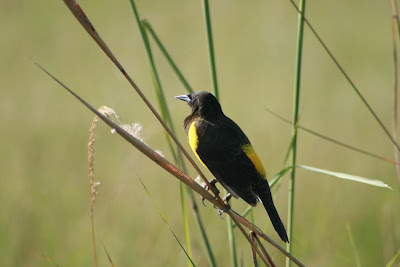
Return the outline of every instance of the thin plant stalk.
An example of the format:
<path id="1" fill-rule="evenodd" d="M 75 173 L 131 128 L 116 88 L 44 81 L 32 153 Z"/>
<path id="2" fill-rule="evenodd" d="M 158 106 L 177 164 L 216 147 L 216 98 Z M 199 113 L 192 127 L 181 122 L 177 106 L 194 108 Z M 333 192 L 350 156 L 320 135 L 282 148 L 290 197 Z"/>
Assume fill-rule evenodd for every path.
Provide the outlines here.
<path id="1" fill-rule="evenodd" d="M 317 32 L 306 17 L 302 13 L 301 8 L 298 7 L 294 0 L 289 0 L 294 7 L 312 32 L 329 56 L 333 61 L 337 67 L 351 86 L 351 87 L 356 93 L 368 110 L 378 123 L 389 139 L 395 145 L 398 150 L 400 150 L 400 146 L 393 138 L 391 134 L 387 128 L 369 104 L 359 89 L 338 61 Z"/>
<path id="2" fill-rule="evenodd" d="M 141 179 L 139 178 L 140 181 L 146 192 L 146 193 L 152 202 L 154 207 L 162 219 L 164 221 L 171 232 L 179 245 L 184 252 L 192 266 L 195 267 L 197 267 L 196 266 L 191 258 L 191 257 L 185 249 L 184 247 L 175 233 L 172 228 L 169 224 L 165 217 L 157 205 L 155 201 Z"/>
<path id="3" fill-rule="evenodd" d="M 107 256 L 108 262 L 109 260 L 110 267 L 114 267 L 114 264 L 110 255 L 105 245 L 104 244 L 103 242 L 103 247 L 105 252 Z"/>
<path id="4" fill-rule="evenodd" d="M 253 238 L 257 243 L 258 247 L 260 247 L 261 251 L 265 256 L 268 260 L 269 263 L 271 267 L 276 267 L 276 266 L 269 254 L 263 245 L 261 241 L 255 233 L 251 231 L 252 232 L 250 232 Z"/>
<path id="5" fill-rule="evenodd" d="M 237 251 L 236 246 L 236 241 L 233 229 L 233 222 L 231 218 L 227 218 L 227 227 L 228 231 L 229 245 L 231 258 L 232 266 L 238 267 Z"/>
<path id="6" fill-rule="evenodd" d="M 226 214 L 230 216 L 240 230 L 245 236 L 248 241 L 252 243 L 246 232 L 244 231 L 243 226 L 252 231 L 253 231 L 276 248 L 287 257 L 291 258 L 298 266 L 305 266 L 302 263 L 289 253 L 276 242 L 268 236 L 263 233 L 260 229 L 241 216 L 224 203 L 218 196 L 216 197 L 211 194 L 196 182 L 174 165 L 140 140 L 126 131 L 120 126 L 97 110 L 59 80 L 45 69 L 37 63 L 35 63 L 38 67 L 60 85 L 87 108 L 96 115 L 123 138 L 150 159 L 169 173 L 188 186 L 194 191 L 201 195 L 202 197 L 221 210 L 227 210 Z M 263 255 L 256 249 L 258 255 L 263 259 Z"/>
<path id="7" fill-rule="evenodd" d="M 305 6 L 306 0 L 300 0 L 299 7 L 300 5 L 300 13 L 298 16 L 297 48 L 296 55 L 295 87 L 294 88 L 294 107 L 293 124 L 294 126 L 293 131 L 292 156 L 292 161 L 291 165 L 296 166 L 297 143 L 297 129 L 299 113 L 300 91 L 301 71 L 303 38 L 304 30 L 304 18 Z M 293 224 L 294 206 L 295 184 L 295 168 L 292 168 L 289 183 L 289 190 L 288 213 L 288 237 L 290 241 L 287 245 L 287 249 L 290 253 L 292 252 L 293 238 Z M 290 267 L 292 265 L 290 260 L 286 258 L 286 266 Z"/>
<path id="8" fill-rule="evenodd" d="M 362 266 L 360 260 L 359 256 L 357 252 L 355 244 L 352 233 L 351 229 L 349 224 L 347 222 L 346 227 L 348 235 L 351 245 L 355 259 L 356 265 L 357 267 L 361 267 Z"/>
<path id="9" fill-rule="evenodd" d="M 256 252 L 254 248 L 252 246 L 251 248 L 252 252 L 252 256 L 254 267 L 258 267 L 257 253 Z M 254 235 L 252 231 L 250 231 L 249 236 L 250 236 L 253 243 L 255 243 L 255 240 Z"/>
<path id="10" fill-rule="evenodd" d="M 209 53 L 209 57 L 210 67 L 212 80 L 214 95 L 219 101 L 219 93 L 217 80 L 216 67 L 216 63 L 215 58 L 213 41 L 211 23 L 209 4 L 209 0 L 203 0 L 204 15 L 205 19 L 206 27 L 206 32 L 208 47 Z"/>
<path id="11" fill-rule="evenodd" d="M 338 145 L 349 149 L 374 158 L 393 164 L 398 165 L 400 165 L 400 163 L 396 162 L 396 161 L 373 153 L 353 146 L 345 143 L 341 141 L 334 139 L 330 137 L 317 132 L 309 128 L 304 127 L 298 123 L 297 128 L 328 141 Z M 275 117 L 289 124 L 293 125 L 293 122 L 279 115 L 271 110 L 267 108 L 265 108 L 266 111 Z"/>
<path id="12" fill-rule="evenodd" d="M 255 267 L 258 267 L 259 264 L 258 263 L 257 254 L 253 246 L 252 245 L 252 250 L 253 262 Z M 250 231 L 249 236 L 251 240 L 256 246 L 257 247 L 258 243 L 256 241 L 256 237 L 257 237 L 253 231 Z M 272 267 L 272 265 L 271 265 L 268 257 L 266 257 L 266 254 L 262 252 L 264 252 L 264 250 L 261 250 L 261 251 L 266 259 L 267 259 L 266 266 L 268 267 Z M 259 246 L 258 247 L 260 247 L 262 249 L 264 248 Z"/>
<path id="13" fill-rule="evenodd" d="M 400 35 L 399 22 L 398 13 L 396 1 L 392 0 L 393 17 L 392 18 L 392 34 L 393 56 L 393 113 L 392 132 L 393 138 L 397 143 L 398 129 L 398 120 L 397 116 L 398 110 L 398 76 L 397 49 L 398 39 L 396 36 Z M 396 163 L 396 171 L 399 190 L 400 190 L 400 175 L 399 156 L 399 151 L 394 146 L 394 155 Z"/>
<path id="14" fill-rule="evenodd" d="M 174 71 L 177 76 L 188 92 L 190 93 L 194 91 L 187 80 L 183 75 L 182 73 L 167 51 L 165 47 L 155 32 L 153 28 L 149 22 L 145 19 L 142 19 L 141 21 L 144 28 L 150 35 L 154 40 L 157 45 L 171 67 Z"/>
<path id="15" fill-rule="evenodd" d="M 98 117 L 96 116 L 95 116 L 92 122 L 90 129 L 89 141 L 88 146 L 88 173 L 89 183 L 90 209 L 91 231 L 92 242 L 93 250 L 94 262 L 94 266 L 97 267 L 98 265 L 95 236 L 94 215 L 94 205 L 96 194 L 95 190 L 94 175 L 94 152 L 95 132 L 95 128 L 98 121 Z"/>

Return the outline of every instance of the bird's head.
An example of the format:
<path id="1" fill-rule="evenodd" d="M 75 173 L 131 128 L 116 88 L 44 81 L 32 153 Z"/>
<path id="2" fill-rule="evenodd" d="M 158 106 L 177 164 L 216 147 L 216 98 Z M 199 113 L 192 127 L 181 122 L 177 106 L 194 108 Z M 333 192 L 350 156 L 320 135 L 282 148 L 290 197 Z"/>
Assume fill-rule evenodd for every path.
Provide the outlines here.
<path id="1" fill-rule="evenodd" d="M 174 98 L 187 102 L 191 108 L 191 116 L 199 116 L 208 119 L 214 118 L 219 116 L 223 114 L 221 107 L 218 101 L 211 93 L 204 91 L 195 92 L 185 95 L 179 95 Z"/>

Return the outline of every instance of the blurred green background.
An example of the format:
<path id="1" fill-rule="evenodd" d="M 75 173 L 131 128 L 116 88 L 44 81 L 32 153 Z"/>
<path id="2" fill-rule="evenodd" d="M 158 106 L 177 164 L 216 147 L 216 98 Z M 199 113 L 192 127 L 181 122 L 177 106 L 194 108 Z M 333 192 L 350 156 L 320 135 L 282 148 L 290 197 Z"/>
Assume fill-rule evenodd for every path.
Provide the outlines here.
<path id="1" fill-rule="evenodd" d="M 1 184 L 0 189 L 0 266 L 53 266 L 42 257 L 47 256 L 61 266 L 93 266 L 90 225 L 87 168 L 87 144 L 92 114 L 34 65 L 36 60 L 96 107 L 106 105 L 114 108 L 125 122 L 140 122 L 143 126 L 142 136 L 152 148 L 162 150 L 167 158 L 171 158 L 161 127 L 121 75 L 78 23 L 61 0 L 27 1 L 0 1 L 0 26 L 2 35 L 0 45 L 0 114 L 2 123 L 0 149 Z M 357 253 L 363 266 L 384 266 L 400 248 L 399 194 L 394 166 L 329 143 L 300 131 L 298 142 L 298 163 L 379 179 L 393 187 L 392 191 L 298 170 L 296 184 L 293 253 L 308 266 L 356 266 L 355 257 L 346 229 L 347 223 L 351 227 Z M 291 127 L 268 114 L 265 106 L 290 119 L 292 111 L 297 13 L 288 1 L 234 1 L 220 0 L 210 2 L 221 102 L 225 113 L 237 122 L 249 137 L 265 165 L 270 177 L 280 170 L 291 136 Z M 102 244 L 106 246 L 116 266 L 187 266 L 185 255 L 154 208 L 137 177 L 142 179 L 179 238 L 184 242 L 178 182 L 116 135 L 111 135 L 107 126 L 100 122 L 97 130 L 95 180 L 102 183 L 95 204 L 96 233 L 100 266 L 109 266 Z M 392 121 L 392 61 L 391 10 L 390 1 L 334 1 L 320 0 L 307 3 L 307 16 L 359 87 L 371 105 L 390 129 Z M 393 159 L 393 146 L 306 27 L 301 98 L 301 124 L 332 137 Z M 141 16 L 148 19 L 195 90 L 211 90 L 203 14 L 201 1 L 142 1 L 136 3 Z M 156 103 L 147 57 L 128 1 L 98 1 L 86 0 L 79 2 L 100 34 L 149 99 Z M 190 110 L 172 97 L 186 92 L 158 50 L 154 49 L 154 54 L 179 138 L 187 146 L 181 123 Z M 226 222 L 218 217 L 214 209 L 209 205 L 201 210 L 219 266 L 230 266 Z M 193 259 L 198 266 L 209 266 L 194 218 L 190 216 L 193 252 Z M 283 220 L 287 219 L 287 195 L 288 175 L 275 195 L 275 202 Z M 246 240 L 237 234 L 239 256 L 246 266 L 252 266 L 250 248 Z M 255 210 L 257 224 L 263 226 L 267 216 L 261 206 Z M 273 248 L 266 246 L 281 267 L 285 259 Z M 242 211 L 246 206 L 242 201 L 232 200 L 235 210 Z M 268 226 L 267 233 L 278 241 L 276 233 Z"/>

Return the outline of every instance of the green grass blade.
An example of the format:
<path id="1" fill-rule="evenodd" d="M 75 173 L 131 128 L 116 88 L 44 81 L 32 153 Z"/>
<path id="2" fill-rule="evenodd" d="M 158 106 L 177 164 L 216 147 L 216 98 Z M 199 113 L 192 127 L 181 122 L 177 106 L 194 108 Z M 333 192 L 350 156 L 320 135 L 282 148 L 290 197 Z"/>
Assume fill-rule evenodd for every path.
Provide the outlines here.
<path id="1" fill-rule="evenodd" d="M 390 267 L 394 264 L 396 260 L 400 255 L 400 248 L 398 251 L 389 262 L 386 266 L 386 267 Z"/>
<path id="2" fill-rule="evenodd" d="M 286 167 L 279 171 L 269 183 L 270 188 L 272 189 L 280 180 L 287 172 L 293 168 L 293 166 L 288 166 L 290 167 Z"/>
<path id="3" fill-rule="evenodd" d="M 194 198 L 194 196 L 193 191 L 189 190 L 192 201 L 194 215 L 198 224 L 199 229 L 202 236 L 203 242 L 205 246 L 207 254 L 210 264 L 212 267 L 216 267 L 217 265 L 211 246 L 206 233 L 200 214 L 198 210 L 198 206 Z"/>
<path id="4" fill-rule="evenodd" d="M 186 250 L 185 249 L 175 233 L 169 224 L 165 217 L 161 211 L 158 207 L 154 199 L 151 195 L 141 179 L 139 178 L 140 181 L 146 192 L 148 196 L 151 200 L 156 210 L 162 219 L 166 224 L 169 229 L 185 254 L 188 259 L 191 263 L 192 266 L 196 266 Z"/>
<path id="5" fill-rule="evenodd" d="M 361 265 L 358 253 L 357 252 L 354 241 L 350 227 L 351 226 L 347 223 L 346 225 L 347 231 L 351 245 L 354 255 L 356 263 L 356 265 L 357 267 L 361 267 Z"/>
<path id="6" fill-rule="evenodd" d="M 296 51 L 296 65 L 295 76 L 294 99 L 294 112 L 293 119 L 294 127 L 293 131 L 292 154 L 292 164 L 290 165 L 296 166 L 297 142 L 297 128 L 299 111 L 300 91 L 301 72 L 302 62 L 302 49 L 303 45 L 304 23 L 303 15 L 305 11 L 305 0 L 300 0 L 300 13 L 298 16 L 297 46 Z M 295 183 L 295 168 L 291 168 L 291 175 L 289 183 L 289 190 L 288 213 L 288 224 L 287 228 L 288 232 L 288 237 L 290 241 L 293 241 L 293 221 L 294 205 Z M 287 249 L 289 253 L 292 253 L 292 248 L 293 242 L 287 243 Z M 286 260 L 286 266 L 290 267 L 292 264 L 288 257 Z"/>
<path id="7" fill-rule="evenodd" d="M 303 165 L 296 165 L 296 168 L 299 168 L 314 172 L 331 176 L 338 178 L 352 181 L 366 184 L 378 187 L 392 189 L 392 188 L 383 182 L 379 180 L 376 180 L 350 174 L 332 171 L 327 170 L 309 166 Z"/>
<path id="8" fill-rule="evenodd" d="M 184 189 L 185 185 L 182 183 L 180 183 L 180 192 L 181 206 L 183 219 L 185 235 L 186 244 L 187 250 L 189 255 L 192 255 L 190 240 L 191 240 L 190 235 L 190 229 L 189 225 L 188 214 L 186 206 L 185 190 Z"/>
<path id="9" fill-rule="evenodd" d="M 217 79 L 215 58 L 213 41 L 211 25 L 210 13 L 209 6 L 209 1 L 207 0 L 203 0 L 204 13 L 206 26 L 206 33 L 208 44 L 209 56 L 210 66 L 213 85 L 214 95 L 219 101 L 219 93 Z"/>
<path id="10" fill-rule="evenodd" d="M 286 154 L 284 160 L 284 166 L 287 165 L 287 162 L 289 158 L 290 154 L 294 148 L 297 137 L 298 127 L 298 121 L 294 126 L 291 140 L 290 141 Z"/>
<path id="11" fill-rule="evenodd" d="M 143 19 L 142 24 L 145 30 L 150 34 L 161 51 L 179 79 L 182 83 L 188 92 L 190 93 L 194 91 L 180 70 L 167 51 L 165 47 L 160 40 L 149 22 L 147 20 Z"/>
<path id="12" fill-rule="evenodd" d="M 237 251 L 236 244 L 235 236 L 234 231 L 233 222 L 230 216 L 229 218 L 228 216 L 227 221 L 228 234 L 229 240 L 229 244 L 230 252 L 231 256 L 232 266 L 237 267 L 238 267 Z"/>

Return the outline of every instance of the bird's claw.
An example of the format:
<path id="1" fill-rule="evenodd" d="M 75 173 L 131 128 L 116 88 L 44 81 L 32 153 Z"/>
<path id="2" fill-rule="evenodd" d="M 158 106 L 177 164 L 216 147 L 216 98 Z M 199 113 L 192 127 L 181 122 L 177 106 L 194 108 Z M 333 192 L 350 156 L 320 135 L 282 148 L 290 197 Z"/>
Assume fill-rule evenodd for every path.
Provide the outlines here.
<path id="1" fill-rule="evenodd" d="M 230 210 L 230 206 L 228 203 L 225 208 L 223 210 L 219 209 L 218 210 L 218 214 L 221 219 L 224 219 L 222 216 L 223 213 L 225 213 Z"/>
<path id="2" fill-rule="evenodd" d="M 218 181 L 216 179 L 212 179 L 211 181 L 210 179 L 209 185 L 210 183 L 210 187 L 206 185 L 204 187 L 205 190 L 209 191 L 211 188 L 211 190 L 214 194 L 214 197 L 211 199 L 213 200 L 217 198 L 218 197 L 220 192 L 219 191 L 216 187 L 215 185 Z M 204 201 L 205 201 L 205 199 L 202 195 L 201 200 L 202 204 L 206 207 L 206 205 Z"/>

